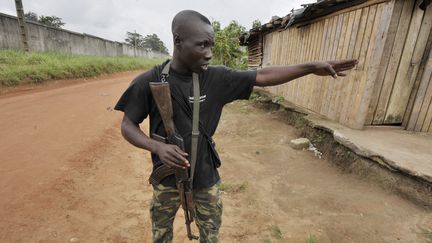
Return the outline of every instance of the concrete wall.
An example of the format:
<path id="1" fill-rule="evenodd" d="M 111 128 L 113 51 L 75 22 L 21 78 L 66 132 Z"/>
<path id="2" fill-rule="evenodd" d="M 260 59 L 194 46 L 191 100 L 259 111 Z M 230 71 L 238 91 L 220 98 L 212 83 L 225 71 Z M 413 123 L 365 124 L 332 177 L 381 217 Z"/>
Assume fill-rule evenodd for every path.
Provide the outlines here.
<path id="1" fill-rule="evenodd" d="M 133 46 L 127 44 L 108 40 L 95 36 L 73 32 L 63 29 L 59 29 L 43 25 L 35 22 L 27 21 L 27 36 L 30 50 L 33 51 L 45 52 L 50 51 L 75 54 L 101 56 L 120 56 L 124 55 L 129 56 L 137 56 L 154 58 L 159 57 L 165 57 L 168 55 L 157 52 L 153 52 L 142 49 L 138 49 L 134 50 Z M 16 49 L 20 49 L 22 45 L 19 29 L 18 21 L 16 17 L 0 13 L 0 48 L 4 49 L 9 48 Z"/>

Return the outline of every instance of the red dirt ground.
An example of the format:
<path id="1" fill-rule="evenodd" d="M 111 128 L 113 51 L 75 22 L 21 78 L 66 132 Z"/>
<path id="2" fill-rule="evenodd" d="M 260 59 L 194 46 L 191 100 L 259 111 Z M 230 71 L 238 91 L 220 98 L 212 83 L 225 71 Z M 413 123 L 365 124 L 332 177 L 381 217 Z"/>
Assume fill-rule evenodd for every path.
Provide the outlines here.
<path id="1" fill-rule="evenodd" d="M 147 183 L 150 167 L 149 153 L 135 148 L 121 137 L 119 129 L 122 114 L 112 110 L 113 106 L 130 81 L 139 72 L 127 72 L 93 79 L 51 83 L 36 88 L 28 87 L 0 92 L 0 133 L 0 242 L 151 242 L 151 236 L 148 205 L 151 196 L 151 188 Z M 306 242 L 315 239 L 319 242 L 432 242 L 432 213 L 351 175 L 344 174 L 326 160 L 317 158 L 310 152 L 290 149 L 288 142 L 295 137 L 296 132 L 294 128 L 279 121 L 272 113 L 255 108 L 245 100 L 228 105 L 225 110 L 215 139 L 223 161 L 221 172 L 225 189 L 223 225 L 221 229 L 221 242 Z M 179 213 L 175 226 L 175 242 L 188 242 L 185 236 L 182 213 Z M 144 131 L 148 129 L 146 123 L 141 126 Z"/>

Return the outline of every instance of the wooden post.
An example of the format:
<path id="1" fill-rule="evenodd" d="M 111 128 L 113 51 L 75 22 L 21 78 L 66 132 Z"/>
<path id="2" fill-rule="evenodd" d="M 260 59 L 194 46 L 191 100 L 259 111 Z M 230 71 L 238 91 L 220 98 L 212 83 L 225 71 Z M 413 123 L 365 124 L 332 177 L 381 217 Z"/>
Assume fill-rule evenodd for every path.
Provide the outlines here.
<path id="1" fill-rule="evenodd" d="M 24 16 L 24 12 L 23 7 L 22 0 L 15 0 L 15 4 L 17 13 L 18 21 L 19 26 L 21 35 L 21 39 L 23 46 L 23 48 L 27 53 L 29 50 L 27 38 L 27 30 L 25 21 Z"/>

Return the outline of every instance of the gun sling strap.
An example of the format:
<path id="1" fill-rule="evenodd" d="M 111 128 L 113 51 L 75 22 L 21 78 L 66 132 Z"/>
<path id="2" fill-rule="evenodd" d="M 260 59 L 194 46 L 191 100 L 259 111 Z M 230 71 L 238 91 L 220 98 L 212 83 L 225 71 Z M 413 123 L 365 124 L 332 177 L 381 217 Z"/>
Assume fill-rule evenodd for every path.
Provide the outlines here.
<path id="1" fill-rule="evenodd" d="M 199 134 L 200 134 L 199 127 L 200 122 L 199 121 L 200 97 L 200 90 L 198 74 L 193 73 L 193 96 L 194 94 L 193 103 L 193 109 L 191 141 L 190 174 L 190 182 L 193 186 L 193 180 L 194 176 L 197 157 L 197 150 Z M 163 165 L 154 170 L 149 178 L 149 182 L 154 185 L 159 184 L 161 180 L 167 176 L 174 174 L 176 170 L 164 164 Z M 164 67 L 161 74 L 161 82 L 167 82 L 167 78 L 169 77 L 169 73 L 171 61 L 169 61 Z M 166 138 L 163 137 L 156 134 L 152 134 L 152 138 L 162 142 L 166 143 Z"/>

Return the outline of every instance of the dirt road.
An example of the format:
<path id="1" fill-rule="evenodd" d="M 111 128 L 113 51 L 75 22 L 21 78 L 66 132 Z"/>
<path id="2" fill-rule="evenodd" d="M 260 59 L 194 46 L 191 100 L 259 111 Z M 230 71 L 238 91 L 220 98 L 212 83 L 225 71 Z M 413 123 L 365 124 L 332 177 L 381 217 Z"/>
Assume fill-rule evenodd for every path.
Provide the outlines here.
<path id="1" fill-rule="evenodd" d="M 137 72 L 128 72 L 99 78 L 90 82 L 81 82 L 75 85 L 62 85 L 0 96 L 0 242 L 150 242 L 151 237 L 148 204 L 151 197 L 151 188 L 146 181 L 150 170 L 149 153 L 136 149 L 123 140 L 118 129 L 122 114 L 111 109 L 118 98 Z M 343 174 L 326 160 L 317 158 L 312 152 L 292 150 L 287 143 L 295 137 L 296 131 L 291 127 L 279 121 L 272 113 L 257 109 L 247 102 L 243 101 L 229 105 L 225 110 L 215 139 L 223 161 L 222 167 L 224 210 L 221 242 L 315 242 L 383 242 L 432 242 L 432 213 L 350 175 Z M 175 242 L 188 242 L 185 237 L 182 212 L 179 212 L 175 227 Z M 143 131 L 147 131 L 147 124 L 142 124 Z"/>

